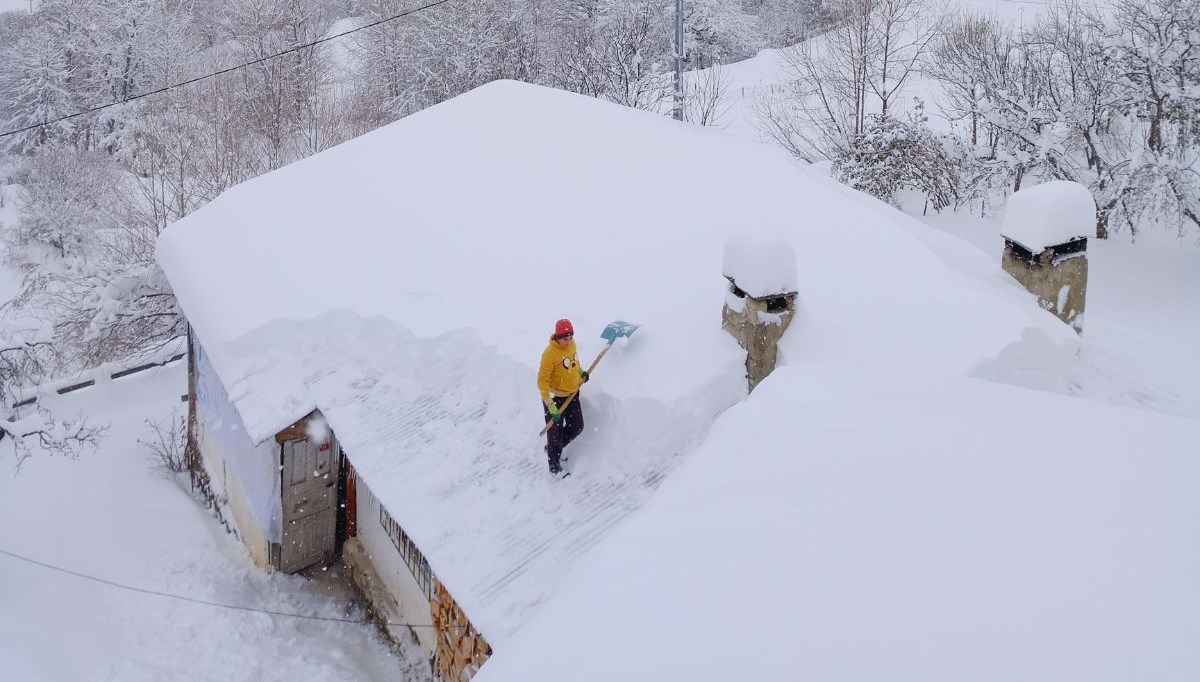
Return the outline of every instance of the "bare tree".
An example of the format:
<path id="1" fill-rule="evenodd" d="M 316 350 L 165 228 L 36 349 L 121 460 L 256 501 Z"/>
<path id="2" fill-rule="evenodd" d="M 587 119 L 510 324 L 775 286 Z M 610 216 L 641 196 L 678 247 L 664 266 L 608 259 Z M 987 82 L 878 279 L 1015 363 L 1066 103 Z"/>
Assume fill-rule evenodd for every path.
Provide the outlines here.
<path id="1" fill-rule="evenodd" d="M 413 16 L 404 26 L 407 58 L 403 67 L 404 78 L 415 85 L 416 105 L 423 108 L 458 95 L 493 80 L 529 78 L 533 68 L 530 62 L 533 39 L 531 28 L 525 25 L 525 14 L 516 3 L 505 0 L 460 0 Z"/>
<path id="2" fill-rule="evenodd" d="M 687 85 L 687 91 L 685 97 L 685 120 L 704 126 L 720 125 L 720 121 L 728 111 L 732 103 L 728 99 L 729 80 L 727 70 L 723 64 L 718 63 L 706 69 L 691 73 Z"/>
<path id="3" fill-rule="evenodd" d="M 137 440 L 149 451 L 153 470 L 179 474 L 188 470 L 186 446 L 187 437 L 187 415 L 176 409 L 167 416 L 158 420 L 145 420 L 151 434 L 148 440 Z"/>
<path id="4" fill-rule="evenodd" d="M 1200 158 L 1200 105 L 1200 47 L 1196 47 L 1195 18 L 1200 11 L 1200 0 L 1119 0 L 1111 17 L 1069 0 L 1054 4 L 1045 17 L 1017 32 L 1008 32 L 993 22 L 967 17 L 952 24 L 939 44 L 928 71 L 945 85 L 950 116 L 970 119 L 975 158 L 970 176 L 972 184 L 987 183 L 1007 175 L 1008 192 L 1031 180 L 1068 179 L 1089 186 L 1097 202 L 1097 237 L 1104 237 L 1113 229 L 1136 229 L 1158 221 L 1180 229 L 1200 227 L 1200 176 L 1195 169 Z M 972 196 L 990 192 L 976 188 Z"/>
<path id="5" fill-rule="evenodd" d="M 794 90 L 788 89 L 779 94 L 772 89 L 755 94 L 752 100 L 751 109 L 755 126 L 764 138 L 773 142 L 791 154 L 806 162 L 814 162 L 825 157 L 820 130 L 811 125 L 810 113 L 793 94 Z"/>
<path id="6" fill-rule="evenodd" d="M 1114 6 L 1114 36 L 1108 40 L 1104 55 L 1116 63 L 1123 89 L 1116 105 L 1125 115 L 1137 144 L 1146 153 L 1134 154 L 1129 170 L 1128 191 L 1118 199 L 1118 216 L 1132 228 L 1137 223 L 1159 222 L 1176 229 L 1181 237 L 1189 228 L 1200 231 L 1200 47 L 1200 33 L 1196 28 L 1200 10 L 1200 0 L 1121 0 Z"/>
<path id="7" fill-rule="evenodd" d="M 20 363 L 9 363 L 10 374 L 31 384 L 162 345 L 183 334 L 183 323 L 169 287 L 152 259 L 158 224 L 144 224 L 130 215 L 121 199 L 129 182 L 116 160 L 108 154 L 47 145 L 29 160 L 22 187 L 24 196 L 18 225 L 6 233 L 8 258 L 24 275 L 21 292 L 3 307 L 5 336 L 23 335 L 26 341 L 16 348 L 37 348 L 37 355 L 25 352 Z"/>
<path id="8" fill-rule="evenodd" d="M 832 3 L 821 0 L 753 0 L 747 4 L 749 10 L 758 16 L 763 37 L 771 47 L 784 47 L 797 44 L 811 35 L 820 33 L 829 26 L 832 20 L 830 7 Z"/>
<path id="9" fill-rule="evenodd" d="M 937 21 L 929 21 L 923 0 L 858 0 L 850 7 L 868 16 L 875 46 L 866 55 L 870 63 L 867 69 L 867 84 L 878 101 L 880 116 L 885 119 L 891 116 L 898 97 L 909 80 L 938 30 Z"/>
<path id="10" fill-rule="evenodd" d="M 620 104 L 634 108 L 653 109 L 667 96 L 669 76 L 666 59 L 668 41 L 659 6 L 640 0 L 612 0 L 608 5 L 599 27 L 603 58 L 604 76 L 607 83 L 606 97 Z"/>
<path id="11" fill-rule="evenodd" d="M 49 122 L 78 110 L 77 98 L 71 89 L 72 67 L 65 48 L 47 26 L 38 25 L 27 33 L 18 35 L 15 41 L 0 47 L 0 82 L 0 125 L 6 130 L 18 130 L 33 126 L 40 126 L 8 138 L 5 142 L 9 151 L 15 153 L 27 153 L 39 146 L 52 141 L 69 142 L 75 135 L 76 123 L 74 119 L 53 123 Z"/>
<path id="12" fill-rule="evenodd" d="M 37 408 L 33 414 L 22 419 L 9 420 L 0 418 L 0 440 L 6 440 L 10 446 L 18 467 L 38 450 L 47 454 L 77 458 L 82 454 L 94 452 L 108 426 L 94 426 L 83 416 L 68 420 L 55 420 L 46 409 Z"/>
<path id="13" fill-rule="evenodd" d="M 805 159 L 828 157 L 852 138 L 865 132 L 869 115 L 877 114 L 885 119 L 896 115 L 898 101 L 935 33 L 934 24 L 927 22 L 922 0 L 841 0 L 831 8 L 835 23 L 830 30 L 783 51 L 786 67 L 791 80 L 787 96 L 762 98 L 756 105 L 761 131 Z"/>
<path id="14" fill-rule="evenodd" d="M 53 455 L 75 457 L 94 450 L 108 427 L 91 425 L 85 417 L 57 421 L 47 410 L 35 404 L 24 407 L 28 414 L 21 418 L 18 409 L 19 386 L 30 384 L 32 378 L 39 376 L 45 371 L 48 361 L 54 361 L 55 353 L 51 344 L 21 338 L 27 335 L 6 330 L 5 337 L 9 339 L 8 347 L 0 348 L 0 448 L 9 448 L 18 466 L 37 451 Z"/>
<path id="15" fill-rule="evenodd" d="M 766 44 L 758 18 L 749 13 L 742 2 L 726 0 L 690 0 L 684 4 L 685 51 L 686 65 L 689 69 L 704 69 L 726 60 L 751 55 Z"/>
<path id="16" fill-rule="evenodd" d="M 597 35 L 588 26 L 564 26 L 543 42 L 542 55 L 542 77 L 547 84 L 559 89 L 595 97 L 604 97 L 608 90 L 608 81 L 600 55 L 601 51 Z"/>
<path id="17" fill-rule="evenodd" d="M 222 187 L 214 187 L 202 178 L 200 169 L 205 147 L 212 142 L 209 129 L 209 121 L 204 118 L 196 95 L 182 88 L 141 105 L 142 114 L 129 129 L 126 138 L 126 148 L 122 156 L 132 174 L 130 184 L 125 189 L 131 216 L 135 221 L 129 229 L 142 228 L 149 239 L 155 237 L 170 224 L 216 196 Z"/>
<path id="18" fill-rule="evenodd" d="M 992 16 L 965 14 L 944 25 L 933 45 L 924 68 L 926 73 L 942 85 L 941 109 L 953 121 L 968 120 L 970 143 L 974 145 L 982 144 L 994 149 L 997 139 L 993 131 L 982 122 L 985 90 L 1008 81 L 1013 48 L 1013 38 L 1008 27 Z M 985 129 L 984 140 L 980 139 L 980 127 Z"/>
<path id="19" fill-rule="evenodd" d="M 19 173 L 21 179 L 19 220 L 13 228 L 5 233 L 6 256 L 9 263 L 24 275 L 52 260 L 58 266 L 82 262 L 97 242 L 99 232 L 115 228 L 120 222 L 120 208 L 115 194 L 119 181 L 119 169 L 110 156 L 100 152 L 81 151 L 73 147 L 56 144 L 47 144 L 37 149 L 35 154 L 26 158 Z"/>
<path id="20" fill-rule="evenodd" d="M 563 26 L 546 49 L 546 64 L 543 71 L 548 84 L 554 87 L 602 98 L 634 108 L 654 110 L 669 95 L 670 73 L 668 59 L 671 49 L 671 39 L 662 5 L 644 0 L 601 0 L 578 10 L 572 19 L 564 19 Z"/>

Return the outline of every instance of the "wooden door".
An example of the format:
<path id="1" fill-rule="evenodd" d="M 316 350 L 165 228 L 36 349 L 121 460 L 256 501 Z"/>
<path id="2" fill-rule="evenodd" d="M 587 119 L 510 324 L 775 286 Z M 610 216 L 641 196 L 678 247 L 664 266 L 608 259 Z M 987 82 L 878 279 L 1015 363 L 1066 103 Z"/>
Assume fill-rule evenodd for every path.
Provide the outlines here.
<path id="1" fill-rule="evenodd" d="M 282 480 L 283 538 L 280 556 L 280 570 L 292 573 L 316 564 L 328 564 L 336 558 L 337 484 L 337 446 L 333 441 L 319 444 L 307 439 L 284 441 L 283 446 Z"/>

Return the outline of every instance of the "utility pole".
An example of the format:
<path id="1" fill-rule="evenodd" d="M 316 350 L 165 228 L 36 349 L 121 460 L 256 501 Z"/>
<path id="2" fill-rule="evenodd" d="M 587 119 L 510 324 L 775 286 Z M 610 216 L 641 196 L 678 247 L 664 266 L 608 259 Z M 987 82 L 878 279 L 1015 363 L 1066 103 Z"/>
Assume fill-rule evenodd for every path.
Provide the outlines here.
<path id="1" fill-rule="evenodd" d="M 684 100 L 682 74 L 684 56 L 683 35 L 683 0 L 676 0 L 675 35 L 675 69 L 674 92 L 674 106 L 673 117 L 680 121 L 684 121 Z"/>

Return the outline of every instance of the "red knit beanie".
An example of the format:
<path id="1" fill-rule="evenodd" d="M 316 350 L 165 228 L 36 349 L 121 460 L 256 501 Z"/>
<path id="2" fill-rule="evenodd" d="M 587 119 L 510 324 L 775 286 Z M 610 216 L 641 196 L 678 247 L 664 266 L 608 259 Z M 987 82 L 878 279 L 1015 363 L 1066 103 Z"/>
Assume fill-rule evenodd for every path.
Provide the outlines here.
<path id="1" fill-rule="evenodd" d="M 573 336 L 574 332 L 572 323 L 567 318 L 557 320 L 555 327 L 554 338 L 558 339 L 569 336 Z"/>

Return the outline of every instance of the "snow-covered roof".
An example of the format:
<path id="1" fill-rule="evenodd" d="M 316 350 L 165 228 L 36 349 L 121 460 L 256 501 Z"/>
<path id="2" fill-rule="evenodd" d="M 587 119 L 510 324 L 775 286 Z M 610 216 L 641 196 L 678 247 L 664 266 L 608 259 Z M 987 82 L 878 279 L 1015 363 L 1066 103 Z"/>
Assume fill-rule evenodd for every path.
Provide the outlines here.
<path id="1" fill-rule="evenodd" d="M 1003 219 L 1002 234 L 1036 254 L 1049 247 L 1084 238 L 1096 231 L 1096 205 L 1091 193 L 1085 186 L 1075 182 L 1055 180 L 1023 188 L 1010 196 L 1007 202 Z"/>
<path id="2" fill-rule="evenodd" d="M 478 682 L 774 679 L 821 680 L 1061 680 L 1198 679 L 1200 661 L 1200 536 L 1195 531 L 1200 512 L 1200 422 L 971 379 L 911 373 L 890 368 L 805 365 L 779 369 L 714 425 L 708 441 L 672 474 L 651 500 L 581 562 L 572 580 L 475 678 Z"/>
<path id="3" fill-rule="evenodd" d="M 1071 347 L 1076 337 L 974 248 L 918 224 L 885 205 L 805 170 L 779 150 L 582 96 L 504 80 L 487 85 L 322 153 L 236 187 L 165 231 L 157 257 L 253 440 L 263 440 L 316 406 L 322 410 L 371 489 L 405 527 L 489 642 L 499 647 L 555 588 L 559 574 L 648 495 L 662 477 L 701 440 L 715 414 L 745 395 L 744 354 L 719 325 L 728 283 L 722 275 L 724 244 L 743 229 L 786 235 L 796 255 L 797 317 L 781 343 L 781 361 L 870 362 L 1035 384 L 1055 381 L 1056 353 Z M 588 430 L 569 450 L 571 480 L 546 481 L 534 373 L 555 318 L 571 317 L 584 363 L 601 350 L 600 329 L 617 318 L 644 325 L 631 339 L 609 353 L 584 393 Z"/>

